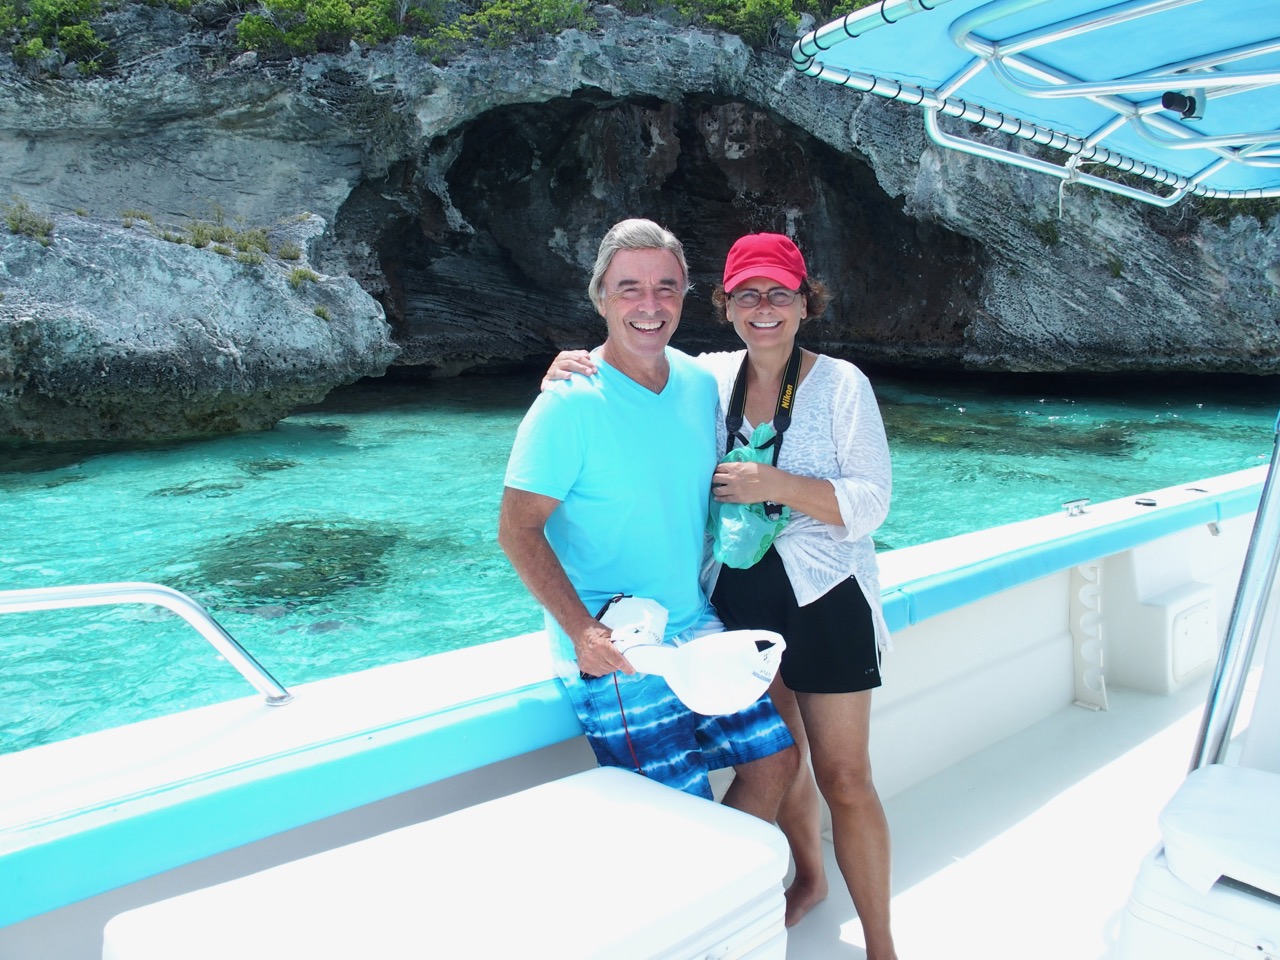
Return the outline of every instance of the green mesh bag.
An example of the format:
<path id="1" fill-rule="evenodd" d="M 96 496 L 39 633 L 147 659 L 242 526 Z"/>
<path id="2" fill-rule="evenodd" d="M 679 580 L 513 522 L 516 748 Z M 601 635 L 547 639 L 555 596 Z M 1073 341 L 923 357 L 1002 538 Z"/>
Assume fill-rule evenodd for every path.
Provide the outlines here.
<path id="1" fill-rule="evenodd" d="M 708 531 L 713 539 L 713 553 L 716 559 L 728 566 L 740 569 L 751 567 L 762 558 L 775 538 L 786 525 L 790 516 L 790 507 L 783 506 L 778 517 L 769 517 L 762 503 L 738 504 L 720 503 L 712 499 L 708 519 Z M 747 445 L 734 448 L 722 458 L 721 462 L 751 462 L 772 463 L 773 453 L 770 445 L 775 433 L 773 426 L 766 422 L 755 428 Z"/>

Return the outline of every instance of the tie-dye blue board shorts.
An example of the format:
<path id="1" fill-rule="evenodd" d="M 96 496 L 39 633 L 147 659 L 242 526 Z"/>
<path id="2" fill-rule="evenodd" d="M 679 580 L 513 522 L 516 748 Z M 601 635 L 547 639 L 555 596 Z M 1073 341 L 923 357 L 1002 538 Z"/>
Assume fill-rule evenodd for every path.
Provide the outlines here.
<path id="1" fill-rule="evenodd" d="M 661 676 L 617 673 L 598 678 L 583 679 L 578 676 L 565 677 L 565 685 L 600 765 L 637 770 L 653 779 L 689 793 L 714 800 L 709 778 L 710 771 L 766 757 L 794 743 L 786 724 L 766 694 L 748 708 L 733 714 L 709 717 L 691 712 L 675 695 Z M 722 628 L 717 620 L 709 631 L 707 623 L 688 631 L 689 637 Z"/>

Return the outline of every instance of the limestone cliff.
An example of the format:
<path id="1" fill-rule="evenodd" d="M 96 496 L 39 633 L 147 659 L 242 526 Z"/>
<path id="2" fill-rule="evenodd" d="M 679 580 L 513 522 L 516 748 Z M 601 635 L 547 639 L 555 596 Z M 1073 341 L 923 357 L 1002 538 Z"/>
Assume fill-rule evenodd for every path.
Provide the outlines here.
<path id="1" fill-rule="evenodd" d="M 382 373 L 397 351 L 379 305 L 349 278 L 323 276 L 305 265 L 305 240 L 324 226 L 316 217 L 287 225 L 290 260 L 193 247 L 157 238 L 141 225 L 126 229 L 72 216 L 56 219 L 48 246 L 33 237 L 0 232 L 0 414 L 0 435 L 44 441 L 95 439 L 127 440 L 194 437 L 269 428 L 299 405 L 318 402 L 335 386 Z"/>
<path id="2" fill-rule="evenodd" d="M 352 278 L 384 309 L 402 363 L 439 375 L 545 359 L 558 347 L 598 343 L 602 330 L 583 293 L 596 244 L 607 226 L 624 216 L 651 216 L 686 240 L 695 285 L 676 344 L 692 350 L 733 345 L 730 332 L 709 322 L 708 296 L 729 243 L 744 230 L 790 231 L 837 296 L 829 313 L 806 329 L 809 344 L 858 361 L 1003 370 L 1276 371 L 1280 347 L 1280 220 L 1214 220 L 1190 205 L 1166 212 L 1050 181 L 931 146 L 914 112 L 795 74 L 780 47 L 756 53 L 735 37 L 623 16 L 606 7 L 594 11 L 600 29 L 567 33 L 504 51 L 483 51 L 439 68 L 415 53 L 407 42 L 284 63 L 262 63 L 174 12 L 138 7 L 118 33 L 132 39 L 119 76 L 99 80 L 35 81 L 0 65 L 0 185 L 40 209 L 118 223 L 123 211 L 145 209 L 161 223 L 184 223 L 217 213 L 266 228 L 306 211 L 330 225 L 311 249 L 317 271 Z M 23 283 L 1 274 L 0 326 L 7 322 Z M 362 364 L 371 373 L 390 358 L 380 346 Z M 269 321 L 266 306 L 243 321 L 246 331 Z"/>

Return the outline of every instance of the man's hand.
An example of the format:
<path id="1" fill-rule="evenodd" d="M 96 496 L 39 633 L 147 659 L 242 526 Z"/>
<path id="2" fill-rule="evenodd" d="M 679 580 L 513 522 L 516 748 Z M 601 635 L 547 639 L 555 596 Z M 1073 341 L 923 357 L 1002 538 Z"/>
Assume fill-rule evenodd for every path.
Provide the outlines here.
<path id="1" fill-rule="evenodd" d="M 568 379 L 572 374 L 592 375 L 597 372 L 597 368 L 588 351 L 584 350 L 561 351 L 552 362 L 541 382 L 541 389 L 545 390 L 553 383 L 558 380 Z"/>
<path id="2" fill-rule="evenodd" d="M 578 634 L 570 634 L 574 644 L 579 670 L 589 676 L 600 677 L 618 671 L 628 675 L 636 673 L 634 669 L 622 654 L 617 651 L 611 640 L 612 631 L 605 625 L 596 621 L 585 630 Z"/>

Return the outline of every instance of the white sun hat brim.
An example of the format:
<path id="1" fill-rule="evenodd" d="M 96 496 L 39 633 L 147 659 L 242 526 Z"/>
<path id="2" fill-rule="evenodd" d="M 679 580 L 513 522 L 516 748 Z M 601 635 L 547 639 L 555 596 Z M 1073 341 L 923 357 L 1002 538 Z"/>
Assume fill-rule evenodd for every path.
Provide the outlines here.
<path id="1" fill-rule="evenodd" d="M 638 644 L 628 647 L 624 654 L 637 671 L 662 676 L 679 699 L 695 713 L 711 716 L 735 713 L 752 705 L 765 693 L 777 672 L 786 642 L 779 633 L 761 630 L 737 630 L 703 635 L 679 646 L 668 644 Z"/>
<path id="2" fill-rule="evenodd" d="M 735 713 L 755 703 L 768 688 L 778 670 L 786 642 L 779 633 L 763 630 L 739 630 L 705 634 L 678 646 L 664 641 L 668 612 L 657 602 L 646 598 L 626 597 L 610 605 L 601 618 L 602 623 L 611 628 L 613 644 L 638 672 L 662 676 L 675 695 L 690 709 L 699 714 L 711 716 Z"/>

